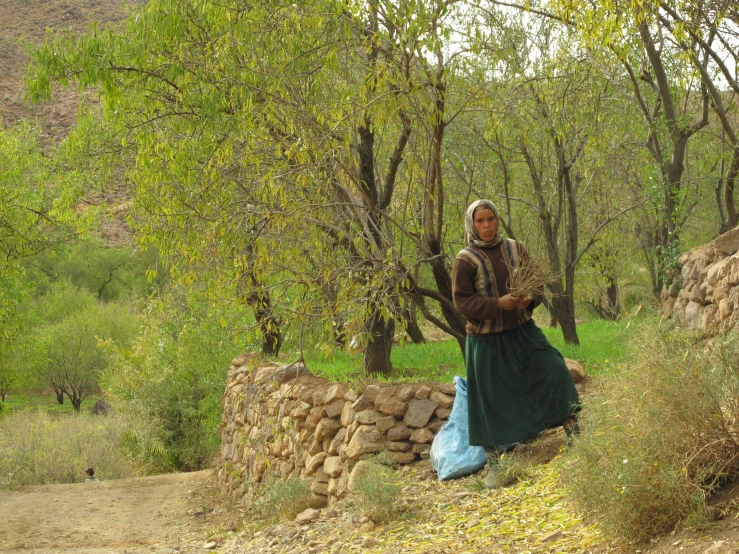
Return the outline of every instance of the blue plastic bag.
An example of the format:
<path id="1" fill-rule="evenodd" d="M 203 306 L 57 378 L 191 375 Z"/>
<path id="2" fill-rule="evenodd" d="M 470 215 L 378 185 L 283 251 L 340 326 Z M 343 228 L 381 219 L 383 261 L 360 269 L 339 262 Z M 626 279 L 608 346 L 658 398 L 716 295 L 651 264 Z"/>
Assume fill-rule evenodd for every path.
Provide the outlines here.
<path id="1" fill-rule="evenodd" d="M 456 396 L 448 422 L 443 425 L 433 440 L 430 452 L 430 458 L 433 466 L 437 472 L 440 480 L 452 479 L 472 473 L 482 468 L 486 462 L 486 455 L 483 447 L 469 445 L 469 436 L 467 392 L 467 383 L 465 378 L 455 375 L 454 380 L 456 391 Z"/>

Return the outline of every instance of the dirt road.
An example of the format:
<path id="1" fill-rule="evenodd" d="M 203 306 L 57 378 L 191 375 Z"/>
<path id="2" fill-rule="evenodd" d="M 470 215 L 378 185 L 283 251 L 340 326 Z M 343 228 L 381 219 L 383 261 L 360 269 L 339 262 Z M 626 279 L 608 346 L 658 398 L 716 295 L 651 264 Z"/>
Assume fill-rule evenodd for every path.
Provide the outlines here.
<path id="1" fill-rule="evenodd" d="M 0 552 L 22 552 L 30 554 L 144 554 L 204 552 L 203 545 L 209 530 L 214 524 L 210 507 L 213 503 L 212 475 L 210 471 L 196 472 L 117 480 L 108 482 L 30 487 L 20 491 L 0 491 Z"/>

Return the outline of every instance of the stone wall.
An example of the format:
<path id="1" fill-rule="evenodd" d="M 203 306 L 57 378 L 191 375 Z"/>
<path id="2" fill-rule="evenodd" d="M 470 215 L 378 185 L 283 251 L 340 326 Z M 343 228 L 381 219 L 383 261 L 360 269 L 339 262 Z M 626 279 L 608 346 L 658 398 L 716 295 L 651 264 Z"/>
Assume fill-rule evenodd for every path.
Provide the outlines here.
<path id="1" fill-rule="evenodd" d="M 724 332 L 739 328 L 739 228 L 735 228 L 717 238 L 706 246 L 695 249 L 682 255 L 679 260 L 681 266 L 681 279 L 669 288 L 662 291 L 663 313 L 665 317 L 672 317 L 685 326 L 710 332 Z"/>
<path id="2" fill-rule="evenodd" d="M 395 464 L 406 464 L 428 457 L 432 438 L 450 414 L 456 392 L 453 384 L 428 383 L 384 384 L 374 381 L 364 381 L 360 384 L 336 383 L 311 375 L 301 363 L 279 367 L 275 364 L 258 364 L 253 356 L 246 354 L 236 358 L 231 365 L 222 402 L 223 418 L 219 431 L 221 442 L 218 463 L 218 483 L 222 492 L 238 503 L 253 483 L 263 482 L 270 474 L 282 478 L 297 476 L 309 479 L 318 504 L 331 502 L 346 492 L 350 473 L 357 461 L 380 453 Z"/>

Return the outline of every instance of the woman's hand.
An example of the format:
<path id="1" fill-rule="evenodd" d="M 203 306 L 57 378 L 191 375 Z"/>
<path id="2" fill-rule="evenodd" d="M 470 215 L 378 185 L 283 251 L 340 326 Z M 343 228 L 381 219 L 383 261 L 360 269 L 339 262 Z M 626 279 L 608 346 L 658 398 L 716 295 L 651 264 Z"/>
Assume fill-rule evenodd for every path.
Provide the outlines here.
<path id="1" fill-rule="evenodd" d="M 518 308 L 523 297 L 518 297 L 507 294 L 498 299 L 498 308 L 505 310 L 512 310 Z"/>
<path id="2" fill-rule="evenodd" d="M 518 305 L 518 309 L 526 309 L 528 306 L 533 300 L 532 296 L 529 294 L 525 294 L 524 296 L 518 297 L 519 302 Z"/>

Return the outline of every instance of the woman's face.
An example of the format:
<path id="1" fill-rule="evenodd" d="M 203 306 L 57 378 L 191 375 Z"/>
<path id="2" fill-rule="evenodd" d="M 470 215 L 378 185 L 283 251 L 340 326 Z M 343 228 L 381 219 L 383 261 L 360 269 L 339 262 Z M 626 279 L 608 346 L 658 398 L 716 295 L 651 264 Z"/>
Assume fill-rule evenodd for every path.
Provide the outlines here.
<path id="1" fill-rule="evenodd" d="M 481 208 L 474 212 L 474 224 L 476 232 L 482 241 L 491 241 L 497 235 L 498 229 L 498 221 L 493 211 L 487 208 Z"/>

